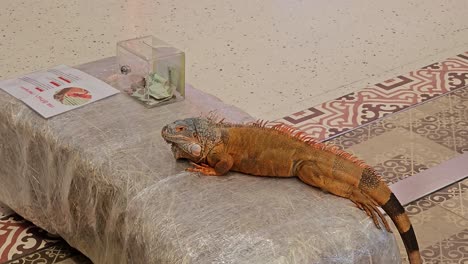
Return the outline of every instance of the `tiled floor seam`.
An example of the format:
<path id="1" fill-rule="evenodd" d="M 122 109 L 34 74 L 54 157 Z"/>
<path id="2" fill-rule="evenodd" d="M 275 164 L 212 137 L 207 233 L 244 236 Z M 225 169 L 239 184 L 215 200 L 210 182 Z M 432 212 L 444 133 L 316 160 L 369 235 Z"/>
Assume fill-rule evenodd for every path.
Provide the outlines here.
<path id="1" fill-rule="evenodd" d="M 441 204 L 436 204 L 436 207 L 440 207 L 444 209 L 446 211 L 458 216 L 459 217 L 464 219 L 468 221 L 468 218 L 460 214 L 445 207 L 440 205 Z"/>

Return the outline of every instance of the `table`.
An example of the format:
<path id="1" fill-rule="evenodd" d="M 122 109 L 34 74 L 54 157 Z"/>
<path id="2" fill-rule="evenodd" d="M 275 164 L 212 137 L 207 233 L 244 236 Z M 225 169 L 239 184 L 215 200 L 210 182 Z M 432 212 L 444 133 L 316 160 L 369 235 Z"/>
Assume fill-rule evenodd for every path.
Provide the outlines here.
<path id="1" fill-rule="evenodd" d="M 188 163 L 174 160 L 170 148 L 160 136 L 161 126 L 180 118 L 206 114 L 214 110 L 219 116 L 235 122 L 245 122 L 254 120 L 248 114 L 188 85 L 186 101 L 147 110 L 123 93 L 46 120 L 4 92 L 0 92 L 0 172 L 0 200 L 21 215 L 49 232 L 58 234 L 96 263 L 400 263 L 400 255 L 393 235 L 376 228 L 370 219 L 349 201 L 323 192 L 306 185 L 295 179 L 262 178 L 233 173 L 223 177 L 202 177 L 184 171 Z M 115 67 L 115 58 L 108 58 L 76 67 L 106 81 L 110 81 Z"/>

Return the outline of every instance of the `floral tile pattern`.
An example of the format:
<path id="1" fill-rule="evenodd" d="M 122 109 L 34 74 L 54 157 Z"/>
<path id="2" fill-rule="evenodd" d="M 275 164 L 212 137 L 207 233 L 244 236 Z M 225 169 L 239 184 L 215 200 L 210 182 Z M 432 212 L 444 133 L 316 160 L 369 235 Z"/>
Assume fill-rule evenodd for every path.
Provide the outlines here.
<path id="1" fill-rule="evenodd" d="M 3 263 L 9 260 L 13 260 L 41 249 L 49 246 L 58 242 L 59 238 L 51 235 L 15 214 L 0 219 L 0 263 Z"/>
<path id="2" fill-rule="evenodd" d="M 427 264 L 432 263 L 468 263 L 468 251 L 465 249 L 468 245 L 468 229 L 465 229 L 459 233 L 455 234 L 448 238 L 434 244 L 421 250 L 421 254 L 423 258 Z"/>
<path id="3" fill-rule="evenodd" d="M 428 169 L 426 165 L 420 164 L 413 160 L 409 157 L 400 154 L 372 167 L 383 177 L 383 179 L 387 184 L 391 184 L 408 177 L 420 172 L 426 169 Z"/>
<path id="4" fill-rule="evenodd" d="M 465 53 L 443 61 L 434 63 L 412 72 L 403 77 L 409 80 L 407 86 L 412 89 L 421 93 L 423 97 L 423 101 L 456 89 L 464 87 L 468 85 L 468 74 L 467 70 L 468 64 L 468 52 Z"/>
<path id="5" fill-rule="evenodd" d="M 468 218 L 468 214 L 466 215 L 460 213 L 461 209 L 464 205 L 468 206 L 466 203 L 468 199 L 468 180 L 462 180 L 464 181 L 457 182 L 427 196 L 423 198 L 413 202 L 405 206 L 407 212 L 410 216 L 418 214 L 431 208 L 437 205 L 442 207 L 462 217 Z"/>
<path id="6" fill-rule="evenodd" d="M 440 62 L 434 63 L 415 71 L 385 81 L 321 104 L 298 112 L 282 118 L 276 121 L 290 125 L 315 137 L 321 141 L 366 124 L 386 116 L 450 92 L 468 86 L 468 51 Z"/>
<path id="7" fill-rule="evenodd" d="M 404 127 L 409 130 L 410 130 L 419 135 L 426 137 L 459 153 L 464 152 L 468 150 L 468 100 L 468 89 L 460 89 L 447 97 L 450 106 L 442 111 L 424 117 L 413 122 L 412 127 Z"/>
<path id="8" fill-rule="evenodd" d="M 406 211 L 410 218 L 417 234 L 421 253 L 425 263 L 468 263 L 468 233 L 468 219 L 458 211 L 466 202 L 468 187 L 468 180 L 465 179 L 427 196 L 411 203 L 405 207 Z M 405 261 L 404 246 L 400 243 L 400 251 Z"/>
<path id="9" fill-rule="evenodd" d="M 15 259 L 7 264 L 28 264 L 45 263 L 49 264 L 62 263 L 62 264 L 67 262 L 72 263 L 89 264 L 93 264 L 87 258 L 83 256 L 77 251 L 66 244 L 66 243 L 60 242 L 53 245 L 25 256 Z"/>
<path id="10" fill-rule="evenodd" d="M 437 192 L 428 196 L 428 198 L 435 203 L 449 211 L 450 211 L 460 216 L 468 219 L 468 180 L 465 180 L 455 183 L 445 188 L 444 188 Z"/>

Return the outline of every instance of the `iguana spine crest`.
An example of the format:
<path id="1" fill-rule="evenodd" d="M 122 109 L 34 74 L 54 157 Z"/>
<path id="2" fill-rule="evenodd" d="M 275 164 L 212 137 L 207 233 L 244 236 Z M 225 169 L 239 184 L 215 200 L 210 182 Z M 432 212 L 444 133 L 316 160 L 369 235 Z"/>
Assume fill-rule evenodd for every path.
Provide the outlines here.
<path id="1" fill-rule="evenodd" d="M 245 124 L 239 124 L 224 122 L 224 119 L 217 122 L 215 118 L 210 119 L 213 123 L 217 125 L 233 127 L 242 127 L 249 126 L 256 127 L 262 129 L 272 129 L 282 134 L 287 135 L 296 140 L 303 142 L 316 149 L 330 152 L 336 155 L 344 158 L 354 163 L 362 168 L 367 168 L 371 170 L 377 174 L 377 172 L 363 161 L 351 154 L 338 148 L 338 147 L 319 142 L 314 138 L 310 136 L 303 131 L 297 129 L 293 127 L 287 125 L 283 123 L 278 123 L 265 120 L 258 120 L 254 122 Z"/>

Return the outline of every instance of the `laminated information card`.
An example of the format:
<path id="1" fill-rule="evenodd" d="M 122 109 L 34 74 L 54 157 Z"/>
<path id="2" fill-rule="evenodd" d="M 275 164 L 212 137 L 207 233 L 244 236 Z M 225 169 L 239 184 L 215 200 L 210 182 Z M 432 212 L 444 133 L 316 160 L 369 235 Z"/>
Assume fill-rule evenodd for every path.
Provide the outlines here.
<path id="1" fill-rule="evenodd" d="M 22 101 L 45 118 L 51 117 L 113 95 L 120 91 L 94 77 L 79 70 L 63 65 L 55 67 L 44 71 L 36 72 L 22 76 L 18 78 L 0 81 L 0 88 L 15 97 Z"/>

